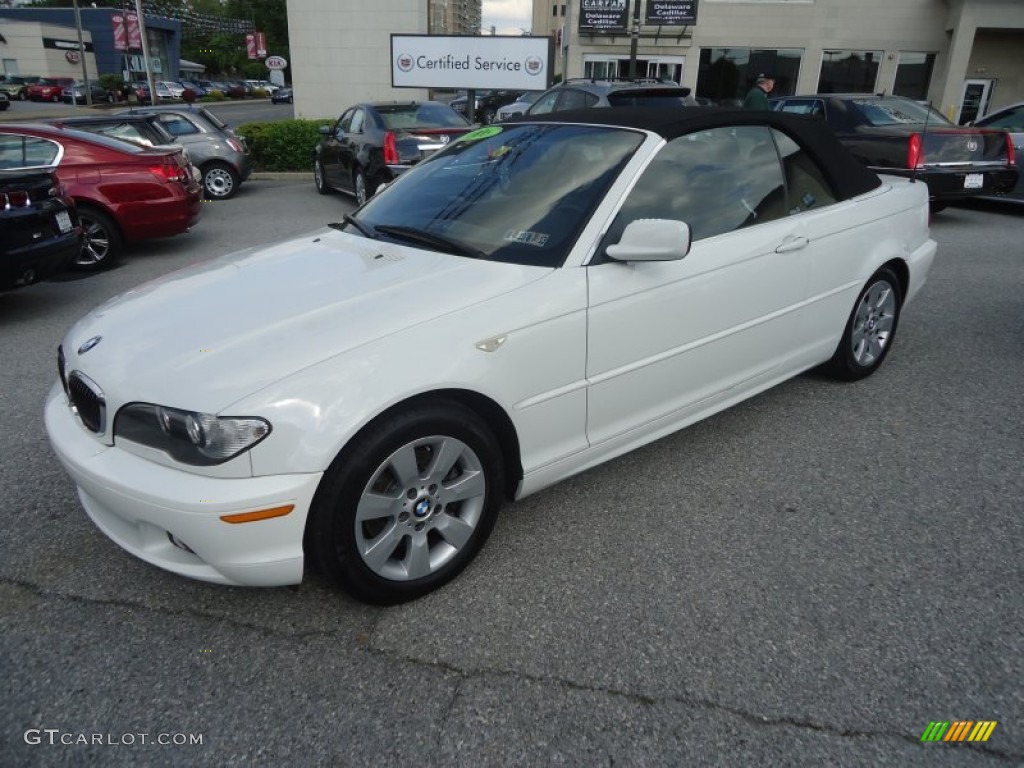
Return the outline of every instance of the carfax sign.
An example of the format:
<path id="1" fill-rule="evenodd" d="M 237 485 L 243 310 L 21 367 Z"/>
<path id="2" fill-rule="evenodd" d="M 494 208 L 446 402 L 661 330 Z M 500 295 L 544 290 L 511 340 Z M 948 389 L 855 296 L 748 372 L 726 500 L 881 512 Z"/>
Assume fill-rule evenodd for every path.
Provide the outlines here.
<path id="1" fill-rule="evenodd" d="M 392 87 L 521 90 L 543 90 L 550 86 L 553 55 L 552 39 L 547 37 L 493 36 L 431 36 L 392 34 L 391 39 Z"/>

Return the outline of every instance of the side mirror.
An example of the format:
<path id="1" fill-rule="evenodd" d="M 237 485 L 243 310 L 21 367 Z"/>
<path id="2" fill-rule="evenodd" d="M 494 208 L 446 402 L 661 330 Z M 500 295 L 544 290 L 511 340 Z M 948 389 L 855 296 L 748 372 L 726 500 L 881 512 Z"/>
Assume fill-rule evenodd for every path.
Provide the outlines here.
<path id="1" fill-rule="evenodd" d="M 691 243 L 691 235 L 689 225 L 681 221 L 664 219 L 638 219 L 627 225 L 619 242 L 606 248 L 606 253 L 612 260 L 627 262 L 680 260 L 688 254 Z"/>
<path id="2" fill-rule="evenodd" d="M 328 136 L 332 135 L 331 126 L 327 125 L 321 125 L 318 129 L 318 133 L 324 136 Z"/>

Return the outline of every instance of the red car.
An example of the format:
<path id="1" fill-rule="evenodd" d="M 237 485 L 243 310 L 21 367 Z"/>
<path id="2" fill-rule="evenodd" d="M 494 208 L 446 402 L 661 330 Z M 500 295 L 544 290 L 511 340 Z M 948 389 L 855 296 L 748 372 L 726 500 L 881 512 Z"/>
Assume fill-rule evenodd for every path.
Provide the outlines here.
<path id="1" fill-rule="evenodd" d="M 28 87 L 28 98 L 33 101 L 45 101 L 60 102 L 62 98 L 63 88 L 72 86 L 75 82 L 74 78 L 42 78 Z"/>
<path id="2" fill-rule="evenodd" d="M 84 245 L 74 265 L 81 270 L 98 270 L 109 266 L 119 257 L 125 243 L 183 233 L 198 221 L 201 211 L 201 187 L 180 148 L 149 148 L 91 133 L 47 125 L 27 123 L 0 124 L 0 169 L 54 169 L 67 195 L 75 201 L 85 235 Z"/>

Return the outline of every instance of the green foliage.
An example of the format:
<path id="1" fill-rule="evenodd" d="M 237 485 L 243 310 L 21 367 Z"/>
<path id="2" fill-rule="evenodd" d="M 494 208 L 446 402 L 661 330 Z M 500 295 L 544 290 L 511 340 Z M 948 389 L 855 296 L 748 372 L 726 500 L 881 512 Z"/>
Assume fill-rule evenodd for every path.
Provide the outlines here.
<path id="1" fill-rule="evenodd" d="M 206 96 L 202 98 L 202 101 L 207 102 L 217 102 L 224 101 L 226 97 L 221 91 L 216 89 L 213 89 L 208 92 Z"/>
<path id="2" fill-rule="evenodd" d="M 269 93 L 265 89 L 257 88 L 252 91 L 252 98 L 262 99 L 269 98 Z"/>
<path id="3" fill-rule="evenodd" d="M 244 136 L 250 150 L 254 166 L 258 170 L 271 171 L 309 171 L 312 166 L 311 155 L 320 140 L 319 126 L 331 124 L 329 120 L 311 120 L 296 119 L 267 123 L 250 123 L 239 126 L 236 131 L 239 135 Z"/>
<path id="4" fill-rule="evenodd" d="M 125 84 L 123 79 L 120 74 L 115 74 L 109 73 L 100 75 L 99 82 L 100 86 L 113 93 L 120 93 Z"/>

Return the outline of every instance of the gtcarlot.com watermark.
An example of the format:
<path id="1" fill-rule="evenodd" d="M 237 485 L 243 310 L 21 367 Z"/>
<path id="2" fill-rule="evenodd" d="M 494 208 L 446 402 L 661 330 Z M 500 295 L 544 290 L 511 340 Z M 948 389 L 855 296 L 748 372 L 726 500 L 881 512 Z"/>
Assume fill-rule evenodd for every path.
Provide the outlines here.
<path id="1" fill-rule="evenodd" d="M 170 746 L 194 746 L 203 744 L 204 733 L 156 733 L 142 732 L 114 734 L 110 733 L 69 732 L 51 728 L 30 728 L 23 733 L 24 742 L 29 745 L 74 746 L 128 746 L 147 745 Z"/>

